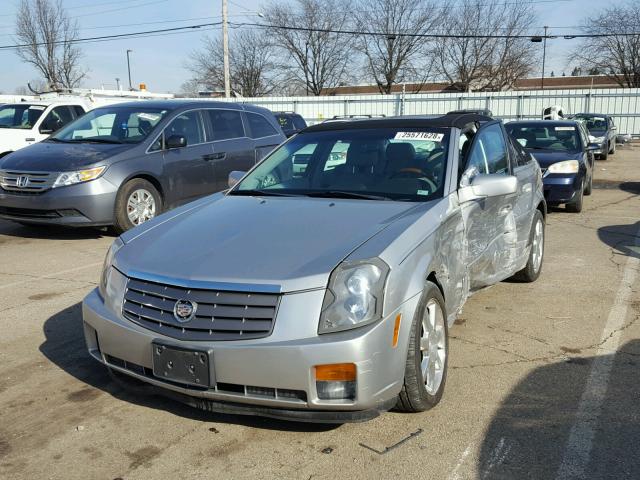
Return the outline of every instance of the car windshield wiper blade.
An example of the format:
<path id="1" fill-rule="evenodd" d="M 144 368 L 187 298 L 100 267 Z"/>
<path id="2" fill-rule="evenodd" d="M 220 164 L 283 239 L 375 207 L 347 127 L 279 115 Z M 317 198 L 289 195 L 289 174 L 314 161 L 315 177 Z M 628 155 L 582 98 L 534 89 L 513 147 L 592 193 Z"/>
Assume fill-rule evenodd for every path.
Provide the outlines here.
<path id="1" fill-rule="evenodd" d="M 283 196 L 285 197 L 298 196 L 297 194 L 278 192 L 277 190 L 265 189 L 252 189 L 248 190 L 234 190 L 228 193 L 231 195 L 252 196 Z"/>
<path id="2" fill-rule="evenodd" d="M 123 142 L 119 140 L 106 139 L 100 138 L 80 138 L 76 139 L 72 139 L 68 141 L 70 142 L 79 143 L 95 143 L 116 144 L 122 144 Z"/>
<path id="3" fill-rule="evenodd" d="M 366 194 L 354 192 L 338 190 L 325 190 L 321 191 L 306 192 L 303 194 L 310 197 L 321 198 L 337 198 L 354 199 L 377 200 L 391 200 L 391 198 L 386 196 Z"/>

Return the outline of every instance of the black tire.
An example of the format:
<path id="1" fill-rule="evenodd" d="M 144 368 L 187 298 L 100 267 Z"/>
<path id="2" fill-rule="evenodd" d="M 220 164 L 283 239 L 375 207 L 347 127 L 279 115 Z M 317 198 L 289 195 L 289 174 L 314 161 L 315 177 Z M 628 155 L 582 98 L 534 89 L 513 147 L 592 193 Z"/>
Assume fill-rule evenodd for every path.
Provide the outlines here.
<path id="1" fill-rule="evenodd" d="M 603 148 L 603 153 L 600 154 L 600 159 L 605 161 L 608 159 L 609 149 L 609 144 L 608 142 L 605 146 L 604 150 Z"/>
<path id="2" fill-rule="evenodd" d="M 610 148 L 608 153 L 612 155 L 616 153 L 616 145 L 615 138 L 611 145 L 610 143 Z"/>
<path id="3" fill-rule="evenodd" d="M 587 196 L 591 195 L 592 194 L 593 184 L 593 173 L 592 173 L 589 178 L 588 184 L 585 186 L 584 191 L 584 195 Z"/>
<path id="4" fill-rule="evenodd" d="M 120 188 L 116 200 L 114 218 L 114 230 L 119 234 L 136 226 L 129 218 L 127 211 L 127 205 L 129 197 L 137 190 L 145 190 L 151 194 L 155 202 L 155 212 L 154 217 L 158 215 L 162 212 L 162 200 L 161 196 L 155 187 L 147 180 L 140 178 L 135 178 L 130 180 Z"/>
<path id="5" fill-rule="evenodd" d="M 576 199 L 570 203 L 566 203 L 566 208 L 567 212 L 574 213 L 580 213 L 583 207 L 584 193 L 585 188 L 584 183 L 584 179 Z"/>
<path id="6" fill-rule="evenodd" d="M 536 210 L 532 224 L 529 242 L 531 248 L 528 260 L 526 266 L 512 277 L 515 281 L 526 283 L 530 283 L 536 281 L 540 275 L 542 268 L 545 248 L 544 247 L 544 241 L 546 237 L 545 230 L 545 222 L 542 213 L 538 210 Z M 534 239 L 537 222 L 541 222 L 542 228 L 542 257 L 540 260 L 540 264 L 536 268 L 534 256 Z"/>
<path id="7" fill-rule="evenodd" d="M 446 382 L 448 366 L 448 352 L 449 352 L 447 319 L 444 299 L 438 287 L 431 282 L 427 282 L 419 304 L 412 322 L 405 368 L 404 383 L 396 405 L 397 410 L 411 413 L 429 410 L 438 404 L 442 397 Z M 445 357 L 442 376 L 439 387 L 433 395 L 427 391 L 423 378 L 421 368 L 422 357 L 420 347 L 420 343 L 422 332 L 422 321 L 425 310 L 431 300 L 437 302 L 441 308 L 444 320 Z"/>

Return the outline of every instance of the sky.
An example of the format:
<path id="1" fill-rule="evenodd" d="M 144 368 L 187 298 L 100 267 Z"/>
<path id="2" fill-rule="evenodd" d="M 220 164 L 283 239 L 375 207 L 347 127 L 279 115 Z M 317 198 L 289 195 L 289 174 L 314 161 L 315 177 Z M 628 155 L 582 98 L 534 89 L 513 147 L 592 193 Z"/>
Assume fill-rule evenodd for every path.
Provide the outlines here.
<path id="1" fill-rule="evenodd" d="M 221 35 L 220 28 L 205 30 L 201 29 L 185 33 L 139 38 L 123 39 L 105 42 L 82 44 L 83 64 L 88 70 L 88 77 L 81 86 L 88 88 L 115 88 L 117 77 L 125 88 L 128 84 L 126 50 L 130 49 L 132 83 L 134 87 L 143 82 L 147 85 L 147 89 L 154 92 L 177 92 L 190 75 L 185 65 L 190 53 L 199 48 L 205 35 Z M 81 38 L 220 21 L 221 0 L 62 0 L 69 14 L 79 22 Z M 613 6 L 625 3 L 625 0 L 529 0 L 537 13 L 539 27 L 550 25 L 550 34 L 561 35 L 576 29 L 566 28 L 582 24 L 585 14 L 599 10 L 604 5 Z M 13 93 L 15 89 L 38 77 L 37 71 L 18 57 L 14 50 L 0 50 L 0 92 Z M 564 70 L 569 75 L 568 56 L 578 40 L 548 40 L 546 73 L 560 75 Z M 0 0 L 0 46 L 15 44 L 14 31 L 15 14 L 20 0 Z M 260 21 L 258 14 L 267 2 L 252 0 L 229 0 L 230 21 Z"/>

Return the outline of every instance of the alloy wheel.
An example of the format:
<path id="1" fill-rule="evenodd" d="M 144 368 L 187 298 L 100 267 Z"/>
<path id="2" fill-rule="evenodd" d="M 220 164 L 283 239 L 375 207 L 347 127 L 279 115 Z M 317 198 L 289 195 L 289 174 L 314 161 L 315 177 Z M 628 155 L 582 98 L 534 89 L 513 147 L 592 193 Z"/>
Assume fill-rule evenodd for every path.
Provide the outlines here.
<path id="1" fill-rule="evenodd" d="M 130 194 L 127 203 L 127 216 L 133 225 L 139 225 L 155 217 L 156 213 L 156 202 L 151 192 L 145 189 L 137 189 Z"/>
<path id="2" fill-rule="evenodd" d="M 431 395 L 435 395 L 438 391 L 442 382 L 444 373 L 447 353 L 446 348 L 445 320 L 442 309 L 436 300 L 430 299 L 426 306 L 423 316 L 422 323 L 422 329 L 420 341 L 421 367 L 422 376 L 427 392 Z"/>
<path id="3" fill-rule="evenodd" d="M 534 229 L 534 233 L 532 243 L 532 262 L 535 274 L 537 273 L 541 267 L 544 250 L 544 229 L 542 220 L 537 219 Z"/>

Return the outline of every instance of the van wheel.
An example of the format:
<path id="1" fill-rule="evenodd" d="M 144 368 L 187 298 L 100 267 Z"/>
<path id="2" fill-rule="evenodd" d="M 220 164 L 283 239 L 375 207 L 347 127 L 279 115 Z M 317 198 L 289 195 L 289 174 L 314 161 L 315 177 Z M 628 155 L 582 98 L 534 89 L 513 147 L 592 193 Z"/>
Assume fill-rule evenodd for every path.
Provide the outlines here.
<path id="1" fill-rule="evenodd" d="M 536 209 L 530 235 L 530 242 L 531 248 L 528 260 L 526 266 L 512 277 L 516 281 L 528 283 L 534 282 L 539 277 L 542 266 L 544 253 L 545 235 L 545 223 L 542 213 Z"/>
<path id="2" fill-rule="evenodd" d="M 419 412 L 427 410 L 437 405 L 441 399 L 444 389 L 446 380 L 448 363 L 448 327 L 444 299 L 438 287 L 431 282 L 427 282 L 421 299 L 413 319 L 409 341 L 408 352 L 405 365 L 404 383 L 395 409 L 406 412 Z"/>
<path id="3" fill-rule="evenodd" d="M 127 182 L 119 191 L 116 199 L 115 214 L 115 223 L 114 227 L 117 232 L 121 233 L 145 222 L 150 220 L 162 212 L 162 200 L 160 195 L 156 188 L 148 181 L 140 178 L 136 178 Z"/>

